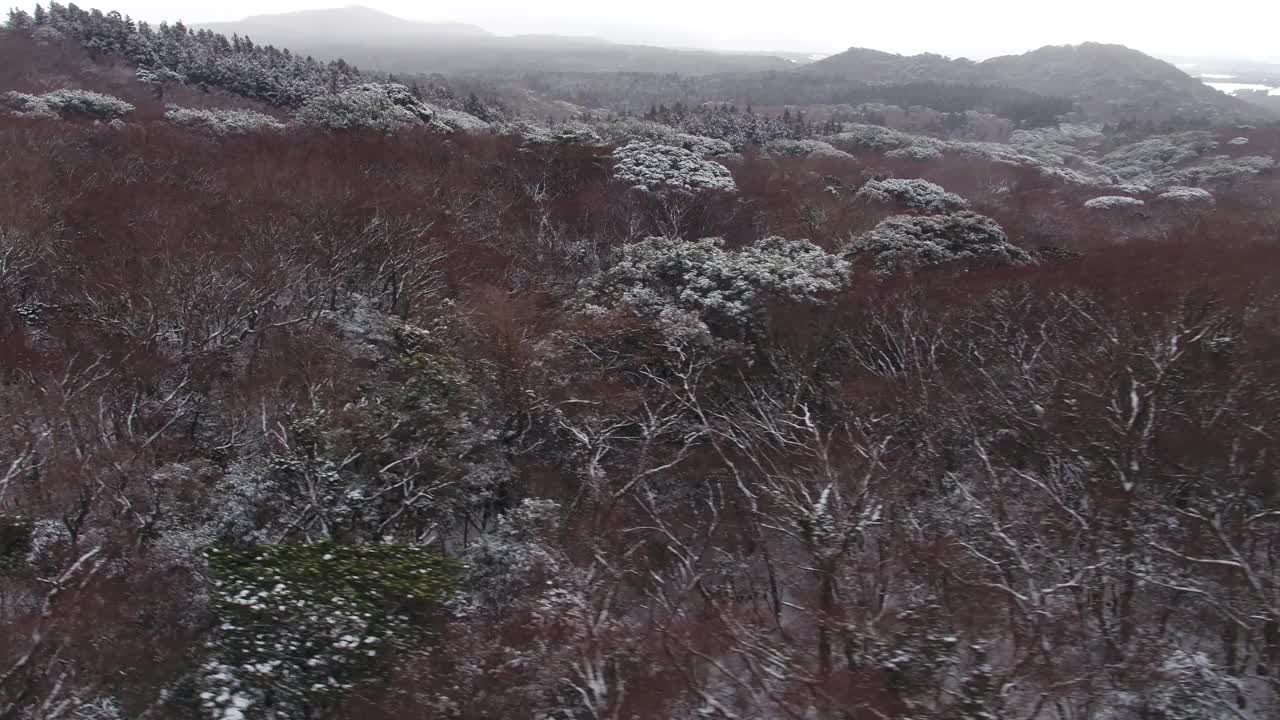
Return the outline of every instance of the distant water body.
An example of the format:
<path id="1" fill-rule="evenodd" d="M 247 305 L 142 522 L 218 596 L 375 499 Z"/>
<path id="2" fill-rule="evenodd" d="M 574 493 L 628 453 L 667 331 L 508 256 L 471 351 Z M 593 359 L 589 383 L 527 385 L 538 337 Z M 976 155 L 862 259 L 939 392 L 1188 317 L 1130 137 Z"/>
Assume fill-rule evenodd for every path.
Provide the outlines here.
<path id="1" fill-rule="evenodd" d="M 1276 87 L 1260 84 L 1226 82 L 1222 81 L 1231 79 L 1235 76 L 1208 74 L 1201 74 L 1200 79 L 1207 85 L 1228 94 L 1233 94 L 1238 90 L 1265 91 L 1270 95 L 1280 95 L 1280 87 Z"/>

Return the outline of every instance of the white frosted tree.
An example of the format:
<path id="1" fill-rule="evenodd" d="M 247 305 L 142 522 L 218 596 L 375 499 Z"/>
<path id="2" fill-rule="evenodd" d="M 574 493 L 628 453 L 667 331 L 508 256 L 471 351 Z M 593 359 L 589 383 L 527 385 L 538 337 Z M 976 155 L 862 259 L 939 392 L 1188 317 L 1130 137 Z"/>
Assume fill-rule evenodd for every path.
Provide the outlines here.
<path id="1" fill-rule="evenodd" d="M 72 89 L 60 89 L 37 96 L 23 93 L 10 92 L 0 97 L 1 101 L 19 115 L 46 117 L 82 117 L 100 120 L 120 119 L 135 109 L 133 105 L 116 97 L 86 90 Z"/>
<path id="2" fill-rule="evenodd" d="M 192 109 L 169 105 L 165 114 L 167 120 L 179 126 L 204 128 L 219 134 L 235 134 L 266 130 L 282 130 L 285 126 L 275 118 L 266 114 L 248 110 Z"/>
<path id="3" fill-rule="evenodd" d="M 824 141 L 808 139 L 803 140 L 783 139 L 776 139 L 769 142 L 763 147 L 763 151 L 770 156 L 779 157 L 795 157 L 829 159 L 852 159 L 851 155 L 839 149 Z"/>
<path id="4" fill-rule="evenodd" d="M 613 144 L 623 145 L 635 139 L 665 145 L 683 148 L 701 156 L 725 155 L 733 152 L 732 146 L 725 140 L 682 132 L 665 124 L 634 118 L 626 118 L 598 124 L 596 129 L 604 140 Z"/>
<path id="5" fill-rule="evenodd" d="M 1158 197 L 1159 199 L 1183 203 L 1214 203 L 1214 196 L 1209 191 L 1199 188 L 1180 186 L 1167 187 Z"/>
<path id="6" fill-rule="evenodd" d="M 1140 199 L 1127 196 L 1113 196 L 1103 196 L 1092 198 L 1084 203 L 1083 207 L 1094 210 L 1109 210 L 1140 207 L 1145 205 L 1144 201 Z"/>
<path id="7" fill-rule="evenodd" d="M 613 174 L 615 180 L 645 191 L 691 193 L 708 190 L 733 191 L 737 189 L 731 172 L 719 163 L 705 159 L 691 151 L 682 148 L 643 141 L 634 141 L 614 151 L 613 156 L 615 163 Z"/>
<path id="8" fill-rule="evenodd" d="M 871 257 L 876 273 L 887 273 L 961 261 L 1000 265 L 1020 265 L 1035 264 L 1035 259 L 1024 250 L 1011 243 L 1003 229 L 993 219 L 966 211 L 948 215 L 912 216 L 901 215 L 888 218 L 868 232 L 852 240 L 844 248 L 851 257 Z"/>
<path id="9" fill-rule="evenodd" d="M 778 237 L 765 238 L 741 250 L 726 250 L 722 238 L 706 238 L 692 241 L 655 237 L 621 247 L 615 265 L 588 282 L 583 299 L 586 310 L 597 313 L 624 307 L 644 317 L 654 319 L 667 329 L 671 337 L 699 341 L 717 337 L 736 339 L 751 336 L 758 328 L 759 314 L 770 299 L 818 303 L 824 294 L 841 290 L 847 283 L 848 263 L 805 240 L 788 240 Z"/>
<path id="10" fill-rule="evenodd" d="M 431 108 L 415 98 L 406 86 L 392 83 L 388 84 L 366 83 L 332 94 L 319 95 L 311 98 L 295 113 L 294 120 L 302 125 L 333 130 L 354 130 L 363 129 L 390 132 L 405 128 L 425 125 L 433 121 L 435 114 Z"/>
<path id="11" fill-rule="evenodd" d="M 899 203 L 913 209 L 936 213 L 944 213 L 968 209 L 970 203 L 959 195 L 947 191 L 937 184 L 921 179 L 909 179 L 889 178 L 884 180 L 873 179 L 864 184 L 855 195 L 856 198 L 883 203 Z"/>

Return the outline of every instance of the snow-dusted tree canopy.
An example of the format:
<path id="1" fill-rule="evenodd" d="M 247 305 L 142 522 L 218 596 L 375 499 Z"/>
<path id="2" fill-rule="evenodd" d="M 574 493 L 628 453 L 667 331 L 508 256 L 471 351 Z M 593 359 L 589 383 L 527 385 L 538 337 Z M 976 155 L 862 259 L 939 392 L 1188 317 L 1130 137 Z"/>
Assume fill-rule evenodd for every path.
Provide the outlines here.
<path id="1" fill-rule="evenodd" d="M 305 102 L 294 115 L 294 120 L 302 125 L 333 130 L 352 130 L 363 129 L 387 132 L 431 123 L 435 116 L 434 110 L 414 97 L 406 86 L 392 83 L 367 83 L 352 87 L 335 94 L 317 95 Z"/>
<path id="2" fill-rule="evenodd" d="M 20 115 L 36 117 L 82 117 L 103 120 L 119 119 L 136 109 L 132 104 L 115 97 L 85 90 L 71 89 L 60 89 L 40 95 L 33 95 L 15 92 L 9 92 L 0 97 L 0 101 L 7 105 L 16 113 Z"/>
<path id="3" fill-rule="evenodd" d="M 873 179 L 865 183 L 854 197 L 868 201 L 886 203 L 899 203 L 909 208 L 932 213 L 945 213 L 968 209 L 969 202 L 955 193 L 948 192 L 942 187 L 934 183 L 921 179 L 907 179 L 890 178 L 881 180 Z"/>
<path id="4" fill-rule="evenodd" d="M 850 159 L 852 156 L 845 152 L 837 149 L 829 143 L 818 140 L 807 140 L 777 139 L 769 142 L 762 148 L 765 154 L 784 157 L 796 157 L 834 159 Z"/>
<path id="5" fill-rule="evenodd" d="M 549 127 L 544 127 L 525 122 L 514 123 L 510 129 L 520 135 L 526 144 L 535 145 L 577 145 L 598 146 L 605 143 L 595 129 L 585 123 L 575 120 L 571 120 Z"/>
<path id="6" fill-rule="evenodd" d="M 831 142 L 838 146 L 858 150 L 887 151 L 907 147 L 916 143 L 918 137 L 878 125 L 850 123 L 844 125 L 841 132 L 831 137 Z"/>
<path id="7" fill-rule="evenodd" d="M 1157 185 L 1163 187 L 1213 185 L 1219 183 L 1232 181 L 1253 176 L 1275 168 L 1278 164 L 1272 156 L 1258 155 L 1235 157 L 1224 155 L 1216 155 L 1190 166 L 1172 169 L 1159 178 Z"/>
<path id="8" fill-rule="evenodd" d="M 570 121 L 553 126 L 550 131 L 551 140 L 556 143 L 563 144 L 572 144 L 594 146 L 602 145 L 603 141 L 593 128 L 586 124 L 579 121 Z"/>
<path id="9" fill-rule="evenodd" d="M 1254 175 L 1274 167 L 1276 163 L 1272 157 L 1263 155 L 1236 157 L 1212 153 L 1220 146 L 1213 133 L 1206 131 L 1190 131 L 1147 138 L 1119 148 L 1100 158 L 1099 162 L 1109 167 L 1121 182 L 1142 184 L 1154 188 L 1166 188 L 1176 186 L 1200 186 Z"/>
<path id="10" fill-rule="evenodd" d="M 8 92 L 0 97 L 0 102 L 13 114 L 25 117 L 33 117 L 56 118 L 60 116 L 41 97 L 29 94 L 16 92 Z"/>
<path id="11" fill-rule="evenodd" d="M 1186 203 L 1213 202 L 1214 198 L 1211 192 L 1200 188 L 1181 186 L 1174 186 L 1168 188 L 1158 196 L 1159 199 Z"/>
<path id="12" fill-rule="evenodd" d="M 845 124 L 843 132 L 825 138 L 839 148 L 882 152 L 890 158 L 929 160 L 947 154 L 988 160 L 995 163 L 1033 168 L 1045 176 L 1068 184 L 1120 192 L 1134 192 L 1131 187 L 1160 188 L 1201 185 L 1255 175 L 1275 166 L 1274 158 L 1264 155 L 1234 157 L 1212 154 L 1219 144 L 1212 132 L 1192 131 L 1150 137 L 1118 147 L 1103 154 L 1099 139 L 1101 132 L 1094 126 L 1063 124 L 1058 127 L 1015 131 L 1006 142 L 944 140 L 873 125 Z M 1242 145 L 1234 139 L 1229 144 Z"/>
<path id="13" fill-rule="evenodd" d="M 749 145 L 762 146 L 775 139 L 804 139 L 814 135 L 814 127 L 800 115 L 787 116 L 767 115 L 741 111 L 734 107 L 723 104 L 713 104 L 683 109 L 664 115 L 661 111 L 657 115 L 682 132 L 690 135 L 720 139 L 729 144 L 733 151 L 740 151 Z"/>
<path id="14" fill-rule="evenodd" d="M 1118 184 L 1109 186 L 1108 185 L 1107 190 L 1117 193 L 1123 193 L 1131 195 L 1138 195 L 1148 193 L 1152 190 L 1147 186 L 1139 184 Z"/>
<path id="15" fill-rule="evenodd" d="M 1154 714 L 1164 720 L 1199 720 L 1237 717 L 1227 710 L 1245 694 L 1246 684 L 1232 674 L 1229 669 L 1211 660 L 1205 653 L 1175 647 L 1167 649 L 1158 671 L 1161 679 L 1152 694 L 1144 700 L 1143 707 L 1137 709 L 1144 715 Z"/>
<path id="16" fill-rule="evenodd" d="M 1072 185 L 1085 186 L 1109 186 L 1115 179 L 1114 173 L 1080 149 L 1068 143 L 1068 137 L 1052 132 L 1038 132 L 1024 136 L 1021 144 L 1012 144 L 989 142 L 955 141 L 945 144 L 946 151 L 965 157 L 982 158 L 996 163 L 1031 168 L 1043 175 Z"/>
<path id="17" fill-rule="evenodd" d="M 708 156 L 725 155 L 733 152 L 732 146 L 724 140 L 681 132 L 667 124 L 633 118 L 626 118 L 597 124 L 596 128 L 603 139 L 612 144 L 624 145 L 633 140 L 642 140 L 658 144 L 682 148 L 700 156 Z"/>
<path id="18" fill-rule="evenodd" d="M 162 86 L 166 84 L 175 84 L 177 85 L 186 84 L 187 78 L 173 71 L 163 68 L 152 68 L 140 67 L 136 70 L 135 75 L 139 82 L 149 85 Z"/>
<path id="19" fill-rule="evenodd" d="M 659 322 L 675 338 L 701 340 L 715 336 L 735 340 L 753 334 L 761 310 L 770 299 L 814 303 L 825 294 L 839 290 L 847 284 L 848 264 L 838 256 L 831 255 L 806 240 L 788 240 L 778 237 L 765 238 L 739 250 L 726 249 L 721 238 L 705 238 L 693 241 L 655 237 L 623 246 L 611 267 L 587 283 L 581 300 L 590 312 L 624 308 Z"/>
<path id="20" fill-rule="evenodd" d="M 948 140 L 914 134 L 875 125 L 844 124 L 843 131 L 826 138 L 835 145 L 853 151 L 857 150 L 883 152 L 888 157 L 897 159 L 930 160 L 949 154 L 970 158 L 981 158 L 995 163 L 1034 168 L 1042 174 L 1074 185 L 1089 186 L 1110 185 L 1115 179 L 1115 173 L 1093 158 L 1091 153 L 1098 131 L 1093 127 L 1071 125 L 1013 132 L 1008 142 L 975 141 L 962 139 Z"/>
<path id="21" fill-rule="evenodd" d="M 845 247 L 851 257 L 866 257 L 871 259 L 876 272 L 887 273 L 961 261 L 1000 265 L 1023 265 L 1036 263 L 1030 254 L 1010 242 L 1005 232 L 994 220 L 976 213 L 966 211 L 953 214 L 922 216 L 894 216 L 883 221 L 870 231 L 856 238 Z"/>
<path id="22" fill-rule="evenodd" d="M 1127 196 L 1101 196 L 1087 200 L 1082 206 L 1089 209 L 1107 210 L 1139 207 L 1144 206 L 1145 202 L 1140 199 Z"/>
<path id="23" fill-rule="evenodd" d="M 501 517 L 493 531 L 468 548 L 459 581 L 467 589 L 453 600 L 453 611 L 459 615 L 475 617 L 506 613 L 525 598 L 536 597 L 540 592 L 558 592 L 563 582 L 573 573 L 572 565 L 547 542 L 555 531 L 561 509 L 555 501 L 527 499 Z M 546 578 L 554 578 L 555 582 L 548 584 Z"/>
<path id="24" fill-rule="evenodd" d="M 546 127 L 524 120 L 511 120 L 497 123 L 491 127 L 495 133 L 519 137 L 521 144 L 530 145 L 552 144 L 553 140 L 550 130 Z"/>
<path id="25" fill-rule="evenodd" d="M 234 134 L 266 130 L 282 130 L 285 126 L 275 118 L 267 114 L 246 110 L 193 109 L 170 105 L 166 110 L 165 118 L 175 124 L 188 127 L 199 127 L 206 128 L 220 134 Z"/>
<path id="26" fill-rule="evenodd" d="M 127 19 L 119 14 L 82 9 L 74 5 L 50 3 L 47 10 L 41 9 L 33 20 L 40 29 L 49 29 L 78 41 L 93 52 L 121 56 L 148 72 L 149 76 L 167 81 L 182 78 L 191 83 L 223 88 L 241 95 L 283 107 L 298 107 L 308 98 L 361 82 L 361 73 L 341 60 L 324 63 L 269 46 L 258 46 L 247 38 L 228 38 L 210 31 L 189 29 L 181 23 L 152 25 Z"/>
<path id="27" fill-rule="evenodd" d="M 469 113 L 455 109 L 441 106 L 428 102 L 422 103 L 433 112 L 433 122 L 438 126 L 442 126 L 454 131 L 469 132 L 483 132 L 491 130 L 491 124 L 484 120 Z"/>
<path id="28" fill-rule="evenodd" d="M 930 144 L 913 144 L 908 146 L 891 150 L 885 153 L 885 157 L 899 159 L 922 160 L 930 160 L 942 157 L 942 151 L 938 146 Z"/>
<path id="29" fill-rule="evenodd" d="M 693 152 L 682 148 L 641 141 L 634 141 L 615 150 L 613 156 L 615 161 L 613 176 L 615 180 L 636 188 L 652 192 L 670 191 L 688 193 L 704 191 L 732 191 L 736 189 L 732 175 L 728 169 L 719 163 L 704 159 Z"/>
<path id="30" fill-rule="evenodd" d="M 1114 170 L 1129 181 L 1153 174 L 1158 174 L 1165 169 L 1202 157 L 1218 146 L 1213 134 L 1205 131 L 1193 131 L 1152 137 L 1119 148 L 1102 157 L 1101 162 Z"/>
<path id="31" fill-rule="evenodd" d="M 113 96 L 82 90 L 64 90 L 51 91 L 40 96 L 40 100 L 61 115 L 78 115 L 104 120 L 119 119 L 136 109 L 133 105 Z"/>

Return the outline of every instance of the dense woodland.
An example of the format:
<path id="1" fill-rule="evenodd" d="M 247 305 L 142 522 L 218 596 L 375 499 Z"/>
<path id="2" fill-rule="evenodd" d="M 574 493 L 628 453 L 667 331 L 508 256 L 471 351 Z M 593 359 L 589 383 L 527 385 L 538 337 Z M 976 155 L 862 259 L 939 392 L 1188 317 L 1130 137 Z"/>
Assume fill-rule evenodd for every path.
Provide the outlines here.
<path id="1" fill-rule="evenodd" d="M 1009 118 L 1024 128 L 1056 123 L 1056 117 L 1074 109 L 1072 101 L 1061 97 L 1045 97 L 1031 92 L 995 85 L 950 84 L 922 81 L 880 84 L 790 72 L 698 76 L 646 73 L 528 73 L 508 78 L 486 76 L 494 87 L 523 87 L 588 108 L 612 108 L 639 114 L 656 105 L 699 105 L 707 101 L 762 108 L 771 108 L 882 103 L 903 107 L 924 106 L 953 114 L 976 109 Z"/>
<path id="2" fill-rule="evenodd" d="M 931 145 L 881 127 L 743 148 L 658 123 L 511 132 L 465 131 L 415 119 L 397 95 L 356 89 L 395 121 L 376 130 L 284 121 L 283 79 L 245 87 L 188 58 L 160 96 L 126 49 L 105 53 L 18 23 L 0 38 L 0 90 L 18 110 L 0 113 L 0 720 L 403 718 L 938 720 L 1262 720 L 1280 713 L 1280 497 L 1276 460 L 1280 375 L 1280 179 L 1265 159 L 1280 156 L 1280 127 L 1227 127 L 1170 138 L 1095 137 L 1098 170 L 1151 182 L 1093 186 L 1048 163 L 1068 146 L 1026 135 L 1014 162 L 986 144 Z M 167 103 L 267 117 L 254 128 L 186 125 L 165 117 Z M 293 58 L 308 86 L 344 113 L 334 65 Z M 54 87 L 110 93 L 131 109 L 88 95 L 48 93 Z M 289 58 L 231 42 L 229 56 Z M 601 139 L 625 126 L 646 139 Z"/>

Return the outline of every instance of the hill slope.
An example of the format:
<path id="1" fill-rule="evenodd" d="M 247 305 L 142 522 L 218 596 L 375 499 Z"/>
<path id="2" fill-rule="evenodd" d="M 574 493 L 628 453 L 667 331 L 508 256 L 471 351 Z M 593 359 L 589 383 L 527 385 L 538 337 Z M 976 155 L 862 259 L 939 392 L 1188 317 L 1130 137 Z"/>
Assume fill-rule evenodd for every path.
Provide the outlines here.
<path id="1" fill-rule="evenodd" d="M 902 83 L 919 81 L 976 82 L 980 77 L 978 64 L 963 58 L 954 60 L 931 53 L 907 56 L 866 48 L 851 48 L 843 52 L 817 61 L 801 69 L 806 74 L 821 77 L 838 77 L 844 80 L 872 83 Z"/>
<path id="2" fill-rule="evenodd" d="M 870 83 L 899 83 L 926 80 L 958 83 L 1004 85 L 1044 95 L 1068 97 L 1075 101 L 1086 118 L 1099 121 L 1148 120 L 1158 122 L 1179 118 L 1194 122 L 1225 122 L 1266 117 L 1263 111 L 1216 91 L 1168 63 L 1123 46 L 1089 43 L 1073 46 L 1048 46 L 1020 55 L 995 57 L 979 63 L 962 58 L 954 60 L 931 54 L 901 56 L 857 47 L 798 70 L 818 76 L 840 77 Z"/>
<path id="3" fill-rule="evenodd" d="M 1166 117 L 1221 119 L 1262 117 L 1262 113 L 1247 103 L 1219 92 L 1171 64 L 1124 46 L 1088 43 L 1077 46 L 1048 46 L 1020 55 L 994 58 L 980 64 L 981 70 L 999 82 L 1043 93 L 1073 97 L 1088 116 L 1123 115 L 1146 113 Z"/>

